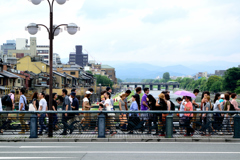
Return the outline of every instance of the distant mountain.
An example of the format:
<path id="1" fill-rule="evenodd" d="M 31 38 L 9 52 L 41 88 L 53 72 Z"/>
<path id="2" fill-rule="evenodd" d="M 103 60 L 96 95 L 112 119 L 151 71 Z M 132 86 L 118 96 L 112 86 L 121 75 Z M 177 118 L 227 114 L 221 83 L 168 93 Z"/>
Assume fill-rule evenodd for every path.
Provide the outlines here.
<path id="1" fill-rule="evenodd" d="M 113 66 L 115 67 L 117 77 L 124 80 L 125 79 L 129 78 L 148 79 L 153 79 L 157 77 L 158 76 L 162 77 L 162 76 L 165 72 L 169 72 L 170 74 L 170 76 L 176 76 L 193 75 L 197 73 L 198 71 L 187 67 L 182 65 L 178 65 L 172 66 L 163 67 L 152 65 L 146 64 L 130 63 L 132 64 L 117 65 Z"/>

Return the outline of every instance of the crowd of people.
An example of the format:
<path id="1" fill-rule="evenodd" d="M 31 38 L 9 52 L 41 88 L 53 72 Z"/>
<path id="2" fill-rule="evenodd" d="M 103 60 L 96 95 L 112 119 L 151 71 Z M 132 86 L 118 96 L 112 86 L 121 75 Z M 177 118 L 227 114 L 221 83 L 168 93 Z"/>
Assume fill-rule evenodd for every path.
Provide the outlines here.
<path id="1" fill-rule="evenodd" d="M 166 122 L 166 118 L 169 114 L 159 113 L 150 114 L 146 111 L 175 111 L 176 109 L 175 104 L 170 100 L 170 91 L 162 91 L 156 100 L 150 93 L 149 88 L 144 88 L 142 97 L 141 99 L 142 87 L 137 87 L 133 95 L 131 90 L 126 90 L 126 92 L 120 95 L 120 100 L 118 101 L 120 114 L 110 113 L 105 114 L 106 116 L 106 132 L 109 132 L 112 136 L 118 133 L 115 122 L 119 120 L 119 126 L 121 131 L 125 131 L 129 134 L 133 134 L 136 131 L 147 131 L 146 134 L 152 134 L 161 136 L 165 136 Z M 237 101 L 237 94 L 228 92 L 225 94 L 216 93 L 213 102 L 210 97 L 210 92 L 207 91 L 202 93 L 201 99 L 201 103 L 196 103 L 196 99 L 188 96 L 179 97 L 175 100 L 179 105 L 178 111 L 192 111 L 192 113 L 181 113 L 173 116 L 178 117 L 179 125 L 179 130 L 173 128 L 174 133 L 184 134 L 184 136 L 193 136 L 196 130 L 203 136 L 209 136 L 213 134 L 232 134 L 232 130 L 233 122 L 232 117 L 235 115 L 217 113 L 211 114 L 206 112 L 210 111 L 229 111 L 240 110 Z M 25 95 L 25 89 L 20 89 L 19 107 L 19 111 L 25 111 L 29 110 L 34 111 L 46 111 L 50 110 L 49 103 L 49 95 L 47 95 L 43 92 L 39 93 L 35 92 L 33 95 L 29 105 L 27 103 L 27 99 Z M 76 89 L 72 89 L 70 95 L 66 89 L 63 88 L 61 98 L 54 92 L 52 96 L 52 110 L 57 111 L 58 106 L 62 101 L 62 111 L 79 111 L 79 101 L 76 95 Z M 64 128 L 61 135 L 67 135 L 67 130 L 70 130 L 70 134 L 73 132 L 74 128 L 68 125 L 79 121 L 82 127 L 78 130 L 87 130 L 91 122 L 91 116 L 90 112 L 83 113 L 81 120 L 81 114 L 71 113 L 62 113 L 62 121 Z M 102 91 L 98 110 L 114 111 L 114 101 L 111 94 L 113 90 L 108 86 L 105 91 Z M 91 100 L 90 99 L 93 92 L 91 87 L 85 94 L 82 105 L 82 110 L 87 111 L 92 108 Z M 48 128 L 45 124 L 45 119 L 48 115 L 44 113 L 36 115 L 39 117 L 39 129 L 38 136 L 48 132 Z M 18 115 L 21 125 L 21 130 L 18 134 L 25 134 L 25 132 L 29 130 L 29 126 L 24 118 L 26 114 L 22 113 Z M 5 107 L 7 111 L 15 110 L 15 92 L 11 91 L 9 95 L 13 105 Z M 7 120 L 1 125 L 0 130 L 2 134 L 7 125 L 11 123 L 11 117 L 9 116 Z M 57 114 L 53 114 L 53 125 L 54 129 L 58 129 L 57 123 L 59 122 Z M 129 113 L 125 111 L 142 111 L 147 113 Z M 199 110 L 204 111 L 207 113 L 201 114 L 197 114 L 193 112 Z M 196 97 L 198 96 L 200 90 L 196 89 L 193 92 Z"/>

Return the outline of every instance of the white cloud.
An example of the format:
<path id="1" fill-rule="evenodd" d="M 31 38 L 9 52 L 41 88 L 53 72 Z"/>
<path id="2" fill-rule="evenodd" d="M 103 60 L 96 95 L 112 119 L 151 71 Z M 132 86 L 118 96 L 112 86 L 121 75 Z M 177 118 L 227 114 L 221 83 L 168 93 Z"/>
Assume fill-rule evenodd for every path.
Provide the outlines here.
<path id="1" fill-rule="evenodd" d="M 235 0 L 224 1 L 190 0 L 144 0 L 140 1 L 136 0 L 127 1 L 115 0 L 107 0 L 103 1 L 93 0 L 72 0 L 61 6 L 55 4 L 54 9 L 54 20 L 55 24 L 74 22 L 81 27 L 81 31 L 72 37 L 65 32 L 61 33 L 54 41 L 54 52 L 59 53 L 63 58 L 67 58 L 69 53 L 74 50 L 75 45 L 82 45 L 94 57 L 99 61 L 120 63 L 131 62 L 138 62 L 151 63 L 157 65 L 182 64 L 186 64 L 193 61 L 204 62 L 218 59 L 235 62 L 239 55 L 239 46 L 240 20 L 239 22 L 240 12 L 238 9 L 240 2 Z M 8 39 L 14 39 L 22 37 L 29 38 L 30 36 L 24 29 L 30 22 L 49 24 L 48 5 L 44 0 L 41 5 L 35 6 L 27 1 L 11 0 L 0 2 L 0 15 L 1 21 L 0 42 L 3 43 Z M 38 44 L 48 44 L 47 32 L 43 30 L 37 34 Z"/>

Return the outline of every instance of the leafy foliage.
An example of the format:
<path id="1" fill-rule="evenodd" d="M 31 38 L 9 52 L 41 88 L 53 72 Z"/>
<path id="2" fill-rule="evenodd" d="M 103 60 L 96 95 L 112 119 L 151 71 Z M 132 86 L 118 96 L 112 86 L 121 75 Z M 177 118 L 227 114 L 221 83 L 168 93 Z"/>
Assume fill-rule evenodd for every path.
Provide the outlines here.
<path id="1" fill-rule="evenodd" d="M 239 68 L 233 67 L 235 68 L 231 68 L 229 69 L 225 72 L 223 84 L 224 84 L 224 89 L 231 91 L 234 91 L 237 87 L 237 82 L 240 78 L 240 68 Z"/>
<path id="2" fill-rule="evenodd" d="M 168 82 L 170 80 L 170 76 L 169 72 L 166 72 L 163 74 L 163 78 L 164 82 Z"/>
<path id="3" fill-rule="evenodd" d="M 112 87 L 113 83 L 107 76 L 98 75 L 94 75 L 94 76 L 97 80 L 97 84 L 101 84 L 103 86 L 108 86 Z"/>

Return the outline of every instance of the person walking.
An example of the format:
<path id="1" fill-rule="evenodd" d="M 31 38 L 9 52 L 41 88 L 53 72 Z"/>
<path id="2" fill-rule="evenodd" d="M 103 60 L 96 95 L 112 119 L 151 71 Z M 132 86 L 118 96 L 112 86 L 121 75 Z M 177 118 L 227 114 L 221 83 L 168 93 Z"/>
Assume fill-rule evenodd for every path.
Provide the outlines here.
<path id="1" fill-rule="evenodd" d="M 83 101 L 83 109 L 86 111 L 90 111 L 91 107 L 89 103 L 89 99 L 92 93 L 90 91 L 86 91 Z M 84 118 L 83 118 L 81 123 L 83 123 L 83 129 L 85 130 L 89 127 L 91 118 L 90 115 L 90 113 L 84 113 Z"/>
<path id="2" fill-rule="evenodd" d="M 212 125 L 211 118 L 212 118 L 211 114 L 207 113 L 203 113 L 205 114 L 202 114 L 203 123 L 202 127 L 203 125 L 203 132 L 206 132 L 206 129 L 208 129 L 208 133 L 210 134 L 206 134 L 206 136 L 210 136 L 213 129 L 212 130 Z M 205 99 L 205 103 L 206 103 L 204 106 L 204 111 L 208 111 L 206 112 L 213 110 L 213 107 L 211 103 L 210 96 L 205 97 L 207 98 L 203 98 Z"/>
<path id="3" fill-rule="evenodd" d="M 47 101 L 46 101 L 45 97 L 45 93 L 43 92 L 42 91 L 39 95 L 40 102 L 39 103 L 39 110 L 37 111 L 47 111 L 48 109 Z M 41 113 L 43 114 L 38 114 L 39 120 L 40 130 L 38 135 L 43 135 L 42 133 L 44 129 L 47 131 L 47 128 L 45 124 L 44 125 L 44 121 L 46 117 L 46 113 Z"/>
<path id="4" fill-rule="evenodd" d="M 226 113 L 225 115 L 224 113 L 223 127 L 222 129 L 225 134 L 231 134 L 232 129 L 231 126 L 231 114 Z M 230 95 L 226 93 L 225 95 L 225 99 L 226 101 L 224 105 L 224 111 L 230 111 L 231 102 L 230 101 Z"/>
<path id="5" fill-rule="evenodd" d="M 94 91 L 92 88 L 89 88 L 88 91 L 92 93 L 91 94 L 89 100 L 89 104 L 91 107 L 91 101 L 92 103 L 91 97 Z"/>
<path id="6" fill-rule="evenodd" d="M 166 111 L 168 110 L 168 106 L 166 101 L 165 98 L 165 94 L 161 93 L 158 97 L 160 98 L 158 99 L 157 99 L 156 103 L 156 107 L 160 107 L 161 112 L 162 111 Z M 166 118 L 167 114 L 159 114 L 159 121 L 160 119 L 159 125 L 159 129 L 157 130 L 159 130 L 161 134 L 158 136 L 165 136 L 166 122 Z"/>
<path id="7" fill-rule="evenodd" d="M 192 117 L 193 117 L 193 113 L 186 113 L 184 114 L 185 120 L 185 124 L 187 133 L 183 136 L 191 136 L 189 135 L 193 136 L 194 132 L 194 130 L 190 125 Z M 191 101 L 191 97 L 186 96 L 185 99 L 185 103 L 183 103 L 184 107 L 184 111 L 193 111 L 193 107 Z"/>
<path id="8" fill-rule="evenodd" d="M 112 94 L 112 90 L 111 87 L 107 87 L 106 90 L 108 92 L 111 94 Z M 110 98 L 111 105 L 113 106 L 114 109 L 114 102 L 112 98 Z M 110 97 L 111 97 L 111 96 L 110 95 Z"/>
<path id="9" fill-rule="evenodd" d="M 62 108 L 63 112 L 64 110 L 66 111 L 70 111 L 72 110 L 71 105 L 71 103 L 68 96 L 67 97 L 68 91 L 65 89 L 63 89 L 62 92 L 63 101 Z M 62 121 L 64 125 L 64 129 L 62 133 L 59 135 L 67 135 L 68 124 L 68 120 L 72 118 L 70 114 L 69 116 L 68 113 L 63 113 L 62 116 Z"/>
<path id="10" fill-rule="evenodd" d="M 115 124 L 114 126 L 114 122 L 115 116 L 111 116 L 107 115 L 107 123 L 108 125 L 106 126 L 109 126 L 111 130 L 110 134 L 111 134 L 112 137 L 114 135 L 117 134 Z M 104 95 L 106 99 L 104 105 L 104 107 L 105 105 L 107 109 L 109 105 L 111 108 L 111 100 L 110 102 L 111 94 L 108 92 L 107 91 Z"/>
<path id="11" fill-rule="evenodd" d="M 71 96 L 69 96 L 69 99 L 72 105 L 73 100 Z M 76 89 L 72 89 L 71 92 L 72 94 L 72 92 L 76 93 Z"/>
<path id="12" fill-rule="evenodd" d="M 15 110 L 15 91 L 13 90 L 11 90 L 10 94 L 8 94 L 12 102 L 12 105 L 10 106 L 6 106 L 6 111 L 11 111 Z M 4 134 L 3 133 L 3 129 L 5 129 L 8 125 L 12 123 L 12 117 L 8 117 L 7 119 L 0 128 L 0 133 Z"/>
<path id="13" fill-rule="evenodd" d="M 72 99 L 72 102 L 71 107 L 73 111 L 79 111 L 79 102 L 77 98 L 76 97 L 76 93 L 74 92 L 73 91 L 70 95 Z M 71 125 L 76 121 L 80 122 L 79 121 L 79 113 L 74 113 L 70 116 L 74 117 L 70 119 L 70 123 Z M 72 134 L 73 130 L 73 128 L 70 129 L 70 134 Z M 79 128 L 80 127 L 76 128 L 79 129 Z"/>
<path id="14" fill-rule="evenodd" d="M 144 88 L 144 95 L 142 96 L 141 105 L 141 111 L 146 111 L 150 110 L 150 106 L 149 108 L 147 100 L 147 96 L 149 93 L 149 88 Z M 142 113 L 141 116 L 142 120 L 146 120 L 147 122 L 148 118 L 148 113 Z"/>
<path id="15" fill-rule="evenodd" d="M 231 101 L 232 106 L 233 105 L 235 110 L 238 111 L 240 110 L 240 108 L 238 106 L 238 102 L 236 101 L 237 97 L 237 94 L 236 93 L 232 93 L 231 96 L 232 100 Z"/>
<path id="16" fill-rule="evenodd" d="M 193 128 L 195 131 L 196 127 L 197 113 L 193 113 L 193 117 L 192 121 L 193 125 Z M 193 110 L 194 111 L 196 111 L 197 108 L 199 108 L 199 106 L 196 102 L 196 98 L 192 98 Z M 194 89 L 193 94 L 197 97 L 199 93 L 199 89 Z"/>
<path id="17" fill-rule="evenodd" d="M 158 135 L 158 122 L 159 114 L 153 113 L 155 114 L 150 114 L 149 117 L 148 129 L 149 131 L 148 130 L 147 134 L 151 134 L 152 129 L 156 129 L 156 134 L 154 135 Z M 156 100 L 150 93 L 147 98 L 148 103 L 151 111 L 157 111 L 161 109 L 158 107 L 156 107 Z"/>
<path id="18" fill-rule="evenodd" d="M 130 113 L 129 116 L 129 122 L 127 127 L 129 131 L 130 130 L 128 134 L 133 134 L 133 131 L 136 126 L 138 126 L 139 122 L 140 124 L 139 114 L 137 113 Z M 132 103 L 130 107 L 130 111 L 139 111 L 139 109 L 138 105 L 136 101 L 136 97 L 137 99 L 136 95 L 133 95 L 132 98 Z"/>
<path id="19" fill-rule="evenodd" d="M 127 119 L 126 112 L 122 112 L 124 113 L 120 113 L 119 117 L 120 123 L 120 125 L 122 129 L 122 131 L 126 131 L 127 129 L 127 124 L 126 126 Z M 121 99 L 119 101 L 119 110 L 122 111 L 127 111 L 128 109 L 127 105 L 124 100 L 126 99 L 126 94 L 122 94 L 120 97 Z"/>
<path id="20" fill-rule="evenodd" d="M 38 92 L 34 92 L 34 94 L 32 96 L 32 102 L 33 106 L 35 109 L 36 112 L 39 108 L 38 94 Z"/>
<path id="21" fill-rule="evenodd" d="M 141 110 L 140 96 L 141 92 L 142 92 L 142 88 L 141 87 L 137 87 L 136 90 L 136 95 L 135 93 L 136 101 L 137 105 L 138 103 L 138 109 Z"/>
<path id="22" fill-rule="evenodd" d="M 220 131 L 222 127 L 223 118 L 221 114 L 219 113 L 214 113 L 214 121 L 213 128 L 218 131 L 219 134 L 224 134 L 221 132 Z M 216 93 L 214 100 L 214 106 L 213 111 L 222 111 L 222 108 L 220 100 L 221 99 L 221 95 L 218 93 Z"/>
<path id="23" fill-rule="evenodd" d="M 27 105 L 27 100 L 24 94 L 25 94 L 25 89 L 21 88 L 23 89 L 20 89 L 20 94 L 19 107 L 19 111 L 25 111 L 26 103 Z M 25 113 L 20 113 L 19 116 L 20 121 L 21 125 L 21 132 L 18 133 L 21 134 L 25 134 L 25 131 L 28 131 L 28 126 L 27 128 L 26 123 L 24 119 Z"/>
<path id="24" fill-rule="evenodd" d="M 179 128 L 180 132 L 178 133 L 183 134 L 184 133 L 183 130 L 185 125 L 183 124 L 185 123 L 184 119 L 185 121 L 184 117 L 184 113 L 179 113 Z M 180 111 L 184 111 L 185 106 L 183 105 L 184 101 L 181 97 L 178 97 L 176 100 L 179 105 L 180 105 L 179 110 Z"/>
<path id="25" fill-rule="evenodd" d="M 124 101 L 128 109 L 128 104 L 131 102 L 129 101 L 128 100 L 129 95 L 132 93 L 130 90 L 128 90 L 125 92 L 126 98 L 125 97 Z"/>
<path id="26" fill-rule="evenodd" d="M 57 93 L 53 93 L 52 97 L 53 96 L 52 106 L 53 104 L 52 109 L 53 107 L 53 111 L 57 111 L 57 105 L 58 107 L 57 100 L 58 96 Z M 57 113 L 51 115 L 53 115 L 53 128 L 56 129 L 59 127 L 57 126 L 56 125 L 58 121 L 58 118 Z"/>

